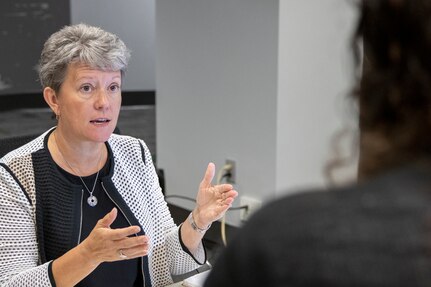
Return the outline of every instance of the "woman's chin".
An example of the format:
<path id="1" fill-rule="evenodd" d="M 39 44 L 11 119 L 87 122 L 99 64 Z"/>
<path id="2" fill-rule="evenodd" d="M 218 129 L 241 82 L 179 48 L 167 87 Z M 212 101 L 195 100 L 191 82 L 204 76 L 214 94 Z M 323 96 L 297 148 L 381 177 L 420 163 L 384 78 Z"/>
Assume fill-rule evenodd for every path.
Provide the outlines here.
<path id="1" fill-rule="evenodd" d="M 113 133 L 113 129 L 105 129 L 102 131 L 100 131 L 96 133 L 91 135 L 90 137 L 93 141 L 98 142 L 106 142 L 112 134 Z"/>

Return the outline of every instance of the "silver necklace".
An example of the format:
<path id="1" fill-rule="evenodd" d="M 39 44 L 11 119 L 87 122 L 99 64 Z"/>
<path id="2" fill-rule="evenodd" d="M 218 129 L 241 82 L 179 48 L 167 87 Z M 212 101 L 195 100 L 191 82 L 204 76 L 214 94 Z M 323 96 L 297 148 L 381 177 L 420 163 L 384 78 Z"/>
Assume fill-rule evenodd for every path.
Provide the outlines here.
<path id="1" fill-rule="evenodd" d="M 87 202 L 89 206 L 94 207 L 96 206 L 98 202 L 97 197 L 93 195 L 98 178 L 98 177 L 100 170 L 98 169 L 94 183 L 91 192 L 82 178 L 69 163 L 64 156 L 60 149 L 58 145 L 56 136 L 56 132 L 53 133 L 57 148 L 61 156 L 64 161 L 68 166 L 80 179 L 89 194 L 89 197 L 87 198 Z M 97 167 L 99 166 L 102 155 L 102 153 L 101 152 L 98 162 Z"/>

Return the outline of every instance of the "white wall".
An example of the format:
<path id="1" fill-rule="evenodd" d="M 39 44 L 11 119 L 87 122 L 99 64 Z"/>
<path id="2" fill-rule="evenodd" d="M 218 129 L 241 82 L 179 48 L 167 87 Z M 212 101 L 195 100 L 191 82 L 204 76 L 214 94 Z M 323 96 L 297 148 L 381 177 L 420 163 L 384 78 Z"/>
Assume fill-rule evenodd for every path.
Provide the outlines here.
<path id="1" fill-rule="evenodd" d="M 334 133 L 344 126 L 346 116 L 350 118 L 348 103 L 346 98 L 353 84 L 351 49 L 350 39 L 356 24 L 356 6 L 350 0 L 281 0 L 280 4 L 278 77 L 277 110 L 277 180 L 276 188 L 279 195 L 296 191 L 299 189 L 324 186 L 328 181 L 323 175 L 323 168 L 329 157 L 330 143 Z"/>
<path id="2" fill-rule="evenodd" d="M 240 193 L 261 197 L 263 191 L 267 192 L 275 189 L 276 112 L 277 52 L 278 0 L 158 0 L 156 6 L 157 67 L 156 71 L 157 87 L 157 137 L 158 165 L 166 171 L 167 194 L 179 194 L 195 197 L 198 185 L 203 175 L 208 162 L 213 161 L 219 168 L 227 157 L 237 161 L 237 188 Z M 232 212 L 229 221 L 238 222 L 239 212 Z M 177 201 L 180 205 L 186 207 L 191 205 L 183 201 Z"/>
<path id="3" fill-rule="evenodd" d="M 109 1 L 105 0 L 70 0 L 71 16 L 71 24 L 86 23 L 92 25 L 98 26 L 110 32 L 117 34 L 125 43 L 128 48 L 132 50 L 132 55 L 123 87 L 127 91 L 150 91 L 155 90 L 155 49 L 154 45 L 155 21 L 155 0 L 125 0 L 117 1 L 113 0 Z"/>
<path id="4" fill-rule="evenodd" d="M 235 187 L 241 194 L 264 200 L 283 194 L 292 187 L 323 186 L 324 180 L 321 171 L 328 154 L 329 138 L 340 125 L 341 118 L 336 101 L 344 96 L 352 80 L 346 72 L 350 69 L 345 58 L 349 29 L 354 17 L 343 0 L 156 0 L 156 33 L 157 53 L 156 57 L 157 117 L 157 160 L 159 167 L 165 169 L 168 195 L 178 194 L 194 197 L 208 161 L 214 161 L 220 168 L 226 158 L 237 160 L 237 183 Z M 239 212 L 229 212 L 227 220 L 229 224 L 240 225 Z M 194 205 L 177 199 L 176 204 L 188 208 Z"/>

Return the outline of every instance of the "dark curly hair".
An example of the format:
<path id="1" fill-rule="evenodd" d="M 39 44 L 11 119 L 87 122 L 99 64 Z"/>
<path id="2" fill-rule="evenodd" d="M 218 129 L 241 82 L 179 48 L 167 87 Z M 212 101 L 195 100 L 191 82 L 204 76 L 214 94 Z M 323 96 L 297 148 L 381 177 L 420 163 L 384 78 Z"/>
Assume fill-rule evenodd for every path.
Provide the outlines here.
<path id="1" fill-rule="evenodd" d="M 431 1 L 425 0 L 363 0 L 361 4 L 361 13 L 355 37 L 355 43 L 363 42 L 364 52 L 364 62 L 362 78 L 353 94 L 359 104 L 360 150 L 359 177 L 367 177 L 385 169 L 399 165 L 406 162 L 419 159 L 431 152 Z"/>

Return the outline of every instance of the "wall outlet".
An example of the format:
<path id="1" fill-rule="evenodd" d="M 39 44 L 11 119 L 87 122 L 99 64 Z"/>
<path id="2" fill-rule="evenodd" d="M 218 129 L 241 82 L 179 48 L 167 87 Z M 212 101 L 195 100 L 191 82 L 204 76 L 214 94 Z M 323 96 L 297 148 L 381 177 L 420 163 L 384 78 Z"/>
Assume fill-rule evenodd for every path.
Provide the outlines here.
<path id="1" fill-rule="evenodd" d="M 231 170 L 230 168 L 229 176 L 226 177 L 226 182 L 230 184 L 235 184 L 236 182 L 236 162 L 234 160 L 228 159 L 227 159 L 225 163 L 227 165 L 231 165 Z"/>
<path id="2" fill-rule="evenodd" d="M 241 209 L 240 218 L 243 221 L 247 221 L 251 214 L 253 214 L 257 209 L 261 208 L 262 204 L 262 201 L 257 199 L 246 196 L 242 196 L 240 199 L 240 206 L 248 206 L 248 208 L 246 209 Z"/>

